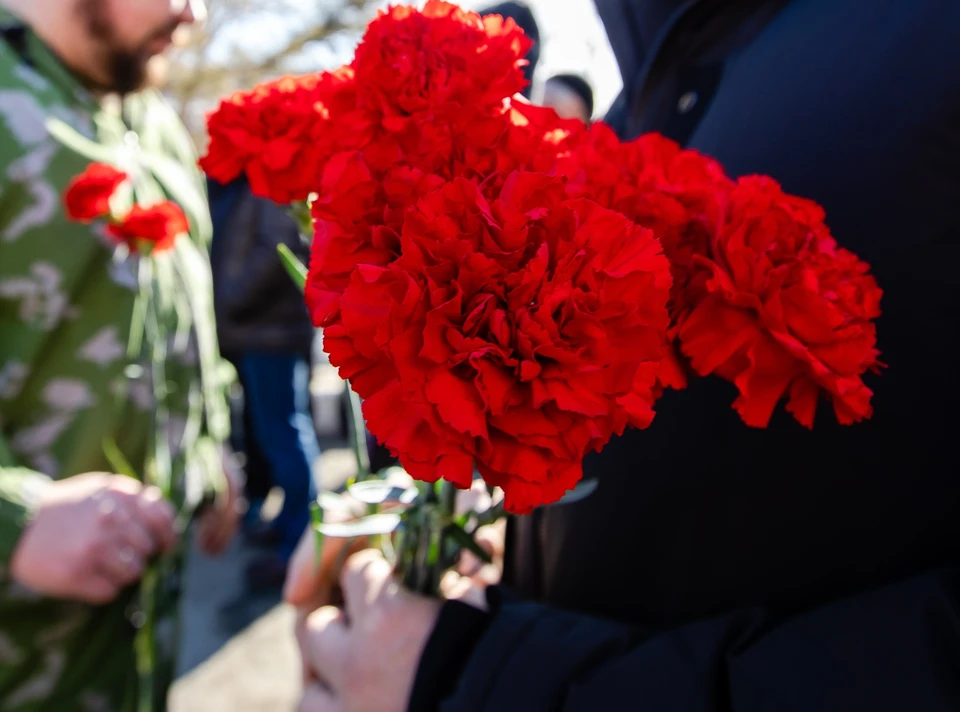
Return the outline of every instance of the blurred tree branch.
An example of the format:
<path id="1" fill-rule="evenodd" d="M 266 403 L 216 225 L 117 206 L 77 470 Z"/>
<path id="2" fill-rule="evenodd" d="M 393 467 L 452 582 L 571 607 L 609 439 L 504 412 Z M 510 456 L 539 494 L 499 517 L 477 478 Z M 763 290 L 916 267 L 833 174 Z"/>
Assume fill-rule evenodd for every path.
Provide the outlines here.
<path id="1" fill-rule="evenodd" d="M 341 33 L 360 29 L 370 17 L 374 8 L 383 4 L 379 0 L 208 0 L 208 20 L 201 26 L 192 28 L 187 42 L 169 56 L 165 85 L 165 92 L 199 144 L 205 143 L 203 113 L 225 94 L 289 72 L 288 65 L 317 43 L 328 42 Z M 274 29 L 280 21 L 289 30 L 278 38 Z M 273 32 L 273 36 L 257 35 L 257 21 L 263 21 L 264 32 Z"/>

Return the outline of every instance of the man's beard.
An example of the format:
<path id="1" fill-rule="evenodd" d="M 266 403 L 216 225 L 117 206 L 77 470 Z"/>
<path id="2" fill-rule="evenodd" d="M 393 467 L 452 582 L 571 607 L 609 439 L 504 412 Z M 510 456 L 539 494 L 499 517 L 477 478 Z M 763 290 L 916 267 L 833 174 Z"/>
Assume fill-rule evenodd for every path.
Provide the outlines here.
<path id="1" fill-rule="evenodd" d="M 77 0 L 76 11 L 87 32 L 100 46 L 100 59 L 105 80 L 93 81 L 94 88 L 107 92 L 126 94 L 142 89 L 150 78 L 147 66 L 154 55 L 146 47 L 156 40 L 171 35 L 177 28 L 176 22 L 148 36 L 135 51 L 121 48 L 108 13 L 105 0 Z"/>

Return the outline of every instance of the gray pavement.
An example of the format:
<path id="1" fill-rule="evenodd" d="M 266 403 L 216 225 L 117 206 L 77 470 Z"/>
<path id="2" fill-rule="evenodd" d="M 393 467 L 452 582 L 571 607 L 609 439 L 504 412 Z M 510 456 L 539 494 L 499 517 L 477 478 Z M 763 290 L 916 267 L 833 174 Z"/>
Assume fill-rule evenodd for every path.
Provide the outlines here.
<path id="1" fill-rule="evenodd" d="M 170 712 L 291 712 L 295 710 L 300 690 L 300 664 L 293 635 L 293 611 L 281 602 L 279 593 L 253 595 L 245 591 L 242 572 L 254 553 L 238 539 L 221 558 L 209 558 L 196 551 L 192 551 L 187 573 L 179 679 L 172 691 Z M 318 468 L 325 486 L 334 490 L 351 475 L 355 468 L 352 451 L 338 447 L 325 449 Z"/>

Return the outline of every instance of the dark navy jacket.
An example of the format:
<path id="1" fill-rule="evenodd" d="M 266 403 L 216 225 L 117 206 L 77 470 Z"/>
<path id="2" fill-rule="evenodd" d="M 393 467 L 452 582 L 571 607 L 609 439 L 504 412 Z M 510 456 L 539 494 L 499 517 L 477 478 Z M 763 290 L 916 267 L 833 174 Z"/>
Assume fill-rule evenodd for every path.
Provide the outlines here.
<path id="1" fill-rule="evenodd" d="M 301 238 L 295 221 L 281 208 L 270 201 L 253 195 L 244 178 L 225 185 L 209 179 L 208 187 L 213 229 L 211 260 L 214 289 L 214 300 L 219 346 L 226 358 L 236 361 L 243 353 L 251 352 L 309 354 L 315 333 L 301 292 L 291 280 L 277 255 L 277 244 L 286 244 L 303 262 L 308 259 L 309 249 Z"/>
<path id="2" fill-rule="evenodd" d="M 810 433 L 780 409 L 767 430 L 747 429 L 730 407 L 736 391 L 721 379 L 700 379 L 662 399 L 650 430 L 629 432 L 584 462 L 586 475 L 600 480 L 596 492 L 581 502 L 538 512 L 511 524 L 506 583 L 522 600 L 508 600 L 498 591 L 490 616 L 472 615 L 448 604 L 423 659 L 411 708 L 436 709 L 428 690 L 441 690 L 444 710 L 505 712 L 551 710 L 803 711 L 960 710 L 960 416 L 960 50 L 960 1 L 949 0 L 596 0 L 623 71 L 625 88 L 609 119 L 624 138 L 658 130 L 719 160 L 731 175 L 770 174 L 789 191 L 821 202 L 837 240 L 869 262 L 885 292 L 877 330 L 886 370 L 868 383 L 876 392 L 871 422 L 841 428 L 825 406 Z M 453 675 L 456 685 L 437 684 Z"/>

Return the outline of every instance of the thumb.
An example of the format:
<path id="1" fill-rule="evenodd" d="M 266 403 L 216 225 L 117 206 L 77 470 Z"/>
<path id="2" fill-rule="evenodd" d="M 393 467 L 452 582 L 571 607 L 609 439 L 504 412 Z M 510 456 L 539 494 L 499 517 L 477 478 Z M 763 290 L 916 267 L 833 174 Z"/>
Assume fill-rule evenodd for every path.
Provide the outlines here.
<path id="1" fill-rule="evenodd" d="M 317 536 L 314 528 L 309 526 L 300 541 L 291 559 L 284 589 L 284 599 L 293 606 L 314 610 L 325 605 L 333 605 L 338 594 L 340 569 L 350 554 L 358 552 L 368 546 L 368 540 L 364 537 L 353 539 L 323 537 L 319 561 L 317 555 Z"/>
<path id="2" fill-rule="evenodd" d="M 317 595 L 322 579 L 322 566 L 318 565 L 316 553 L 317 536 L 312 527 L 307 527 L 297 546 L 289 564 L 287 577 L 284 587 L 284 598 L 286 602 L 296 607 L 304 606 Z"/>

